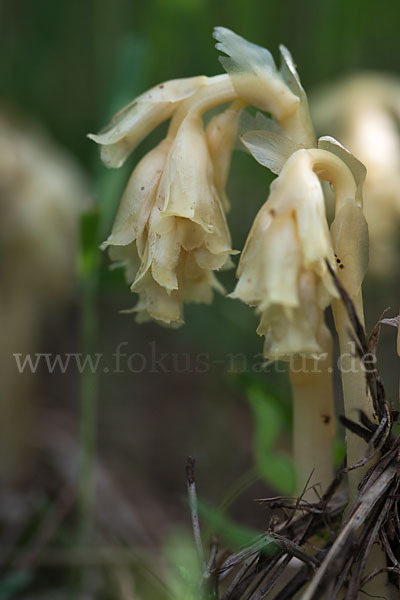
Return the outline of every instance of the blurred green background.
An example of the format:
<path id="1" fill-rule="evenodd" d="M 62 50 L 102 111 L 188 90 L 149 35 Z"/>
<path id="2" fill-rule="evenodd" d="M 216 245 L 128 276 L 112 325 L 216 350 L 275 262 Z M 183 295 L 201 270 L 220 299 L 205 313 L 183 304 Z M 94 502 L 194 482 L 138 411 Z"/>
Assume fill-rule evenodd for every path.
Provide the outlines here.
<path id="1" fill-rule="evenodd" d="M 95 205 L 83 221 L 83 239 L 80 263 L 99 255 L 95 230 L 101 220 L 105 236 L 133 164 L 162 136 L 163 126 L 148 138 L 119 171 L 109 171 L 100 163 L 97 146 L 86 138 L 87 132 L 97 132 L 118 109 L 147 88 L 167 79 L 201 74 L 212 75 L 222 72 L 212 37 L 213 26 L 223 25 L 278 55 L 278 45 L 283 42 L 293 54 L 306 91 L 359 70 L 381 70 L 400 75 L 400 9 L 397 1 L 389 0 L 382 5 L 371 0 L 315 0 L 302 2 L 283 0 L 213 0 L 103 0 L 4 0 L 0 2 L 1 76 L 1 104 L 8 113 L 38 122 L 77 159 L 90 178 Z M 136 547 L 159 547 L 167 534 L 177 523 L 190 524 L 185 499 L 184 463 L 188 453 L 197 457 L 199 494 L 207 504 L 226 507 L 242 488 L 248 490 L 233 503 L 231 515 L 244 525 L 260 530 L 266 525 L 267 516 L 251 499 L 268 493 L 272 485 L 284 492 L 290 491 L 290 473 L 280 482 L 272 466 L 262 473 L 269 456 L 285 461 L 288 454 L 290 425 L 290 395 L 285 373 L 239 373 L 241 359 L 252 365 L 252 357 L 262 352 L 262 341 L 255 333 L 257 321 L 249 308 L 219 296 L 211 307 L 187 307 L 185 327 L 173 331 L 151 324 L 138 326 L 131 316 L 117 313 L 135 302 L 120 273 L 108 271 L 108 257 L 101 256 L 100 282 L 92 307 L 98 317 L 92 349 L 111 359 L 117 345 L 125 341 L 127 354 L 173 353 L 180 365 L 195 361 L 200 352 L 208 355 L 210 367 L 205 374 L 182 368 L 182 372 L 142 372 L 100 373 L 97 391 L 98 462 L 111 476 L 113 489 L 121 489 L 135 525 L 125 537 L 111 527 L 113 537 Z M 266 197 L 271 175 L 244 153 L 235 152 L 228 189 L 233 209 L 228 217 L 235 248 L 241 249 L 257 210 Z M 76 439 L 79 434 L 79 374 L 69 370 L 66 375 L 38 373 L 40 414 Z M 84 268 L 69 308 L 41 335 L 40 352 L 75 352 L 81 349 L 81 296 L 87 274 Z M 367 320 L 370 328 L 386 306 L 392 306 L 395 315 L 399 301 L 398 278 L 388 284 L 367 289 Z M 393 400 L 397 393 L 395 343 L 393 331 L 383 332 L 383 368 Z M 280 435 L 264 448 L 252 420 L 255 413 L 258 423 L 274 423 Z M 233 289 L 234 272 L 221 276 L 229 292 Z M 115 501 L 101 509 L 114 515 Z M 74 462 L 74 455 L 66 453 L 67 460 Z"/>
<path id="2" fill-rule="evenodd" d="M 375 69 L 397 72 L 400 42 L 398 34 L 399 18 L 398 4 L 393 0 L 388 0 L 383 7 L 370 0 L 337 0 L 296 2 L 287 0 L 253 1 L 248 2 L 191 0 L 149 0 L 145 2 L 122 0 L 95 2 L 38 0 L 34 2 L 2 0 L 1 7 L 2 69 L 1 86 L 3 100 L 14 104 L 47 123 L 58 140 L 69 147 L 89 168 L 93 167 L 94 148 L 84 137 L 85 132 L 96 131 L 112 114 L 116 107 L 136 93 L 162 80 L 202 73 L 212 75 L 221 71 L 211 35 L 214 25 L 224 25 L 250 40 L 268 48 L 276 55 L 279 42 L 287 45 L 296 59 L 305 89 L 359 69 Z"/>

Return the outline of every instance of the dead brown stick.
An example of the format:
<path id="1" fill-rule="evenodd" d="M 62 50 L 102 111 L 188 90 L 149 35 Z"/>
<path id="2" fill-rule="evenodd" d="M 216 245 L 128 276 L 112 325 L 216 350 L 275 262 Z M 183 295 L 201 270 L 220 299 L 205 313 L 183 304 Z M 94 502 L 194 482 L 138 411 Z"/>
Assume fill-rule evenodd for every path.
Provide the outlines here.
<path id="1" fill-rule="evenodd" d="M 333 569 L 336 571 L 335 566 L 342 563 L 342 558 L 345 554 L 346 548 L 351 541 L 357 534 L 360 528 L 378 500 L 379 500 L 395 478 L 397 470 L 397 465 L 393 462 L 387 468 L 370 488 L 362 494 L 358 502 L 358 506 L 353 510 L 347 522 L 342 529 L 329 551 L 325 559 L 312 580 L 310 584 L 300 600 L 312 600 L 319 597 L 324 587 L 324 581 L 328 574 L 332 574 Z"/>

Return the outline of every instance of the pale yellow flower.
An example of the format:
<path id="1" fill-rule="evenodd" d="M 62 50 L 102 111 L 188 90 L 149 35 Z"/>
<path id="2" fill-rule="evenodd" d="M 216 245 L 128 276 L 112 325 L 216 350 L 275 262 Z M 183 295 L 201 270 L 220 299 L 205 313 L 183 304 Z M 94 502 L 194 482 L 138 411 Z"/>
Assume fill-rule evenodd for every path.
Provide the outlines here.
<path id="1" fill-rule="evenodd" d="M 323 192 L 317 175 L 313 172 L 313 162 L 307 150 L 298 150 L 286 163 L 279 177 L 273 182 L 268 200 L 259 211 L 249 235 L 239 263 L 238 274 L 239 281 L 232 296 L 256 307 L 262 319 L 257 332 L 266 336 L 265 356 L 272 359 L 284 359 L 295 353 L 313 354 L 320 349 L 318 341 L 323 323 L 323 311 L 337 294 L 325 262 L 335 263 L 325 212 Z"/>
<path id="2" fill-rule="evenodd" d="M 139 304 L 133 309 L 141 320 L 152 318 L 167 324 L 179 324 L 183 322 L 182 306 L 184 302 L 211 302 L 214 288 L 223 292 L 212 271 L 231 266 L 230 257 L 232 253 L 230 236 L 216 182 L 221 186 L 227 170 L 226 160 L 214 165 L 200 114 L 190 111 L 182 121 L 174 138 L 168 137 L 142 159 L 133 173 L 123 196 L 111 235 L 102 247 L 110 247 L 110 255 L 113 260 L 125 267 L 125 273 L 133 291 L 139 294 Z"/>

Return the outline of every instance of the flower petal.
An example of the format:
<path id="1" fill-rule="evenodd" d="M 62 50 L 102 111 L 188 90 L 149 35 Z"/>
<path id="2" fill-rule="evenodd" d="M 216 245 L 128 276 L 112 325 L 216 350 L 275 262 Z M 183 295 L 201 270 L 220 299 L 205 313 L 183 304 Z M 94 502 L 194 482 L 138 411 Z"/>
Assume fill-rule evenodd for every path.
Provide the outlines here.
<path id="1" fill-rule="evenodd" d="M 278 121 L 293 113 L 299 105 L 300 100 L 289 88 L 284 82 L 278 72 L 271 53 L 267 50 L 249 42 L 228 29 L 223 27 L 215 27 L 214 32 L 214 37 L 218 42 L 216 48 L 228 55 L 229 59 L 221 56 L 220 60 L 226 71 L 231 75 L 233 84 L 239 96 L 248 103 L 261 109 L 272 113 Z"/>
<path id="2" fill-rule="evenodd" d="M 213 164 L 214 178 L 214 183 L 218 194 L 223 204 L 225 211 L 229 210 L 230 206 L 225 190 L 230 167 L 232 154 L 235 144 L 241 110 L 239 106 L 232 106 L 211 119 L 206 129 L 206 136 L 211 159 Z"/>
<path id="3" fill-rule="evenodd" d="M 269 169 L 275 174 L 279 174 L 289 157 L 301 147 L 285 136 L 275 131 L 265 131 L 249 131 L 241 136 L 241 140 L 245 146 L 256 160 L 261 164 Z"/>
<path id="4" fill-rule="evenodd" d="M 102 249 L 112 245 L 127 245 L 141 236 L 148 220 L 153 207 L 158 186 L 171 144 L 170 140 L 166 139 L 142 158 L 132 173 L 120 202 L 119 207 L 110 236 L 102 245 Z"/>
<path id="5" fill-rule="evenodd" d="M 113 262 L 111 268 L 115 269 L 120 267 L 124 268 L 125 279 L 127 283 L 132 284 L 140 267 L 141 262 L 136 249 L 136 245 L 134 242 L 126 246 L 110 246 L 109 253 L 110 258 Z"/>
<path id="6" fill-rule="evenodd" d="M 321 330 L 324 326 L 324 319 L 323 312 L 318 306 L 316 300 L 317 282 L 316 277 L 312 272 L 302 271 L 299 280 L 299 296 L 300 302 L 298 307 L 291 309 L 290 313 L 283 307 L 275 304 L 262 313 L 260 324 L 256 332 L 265 336 L 264 355 L 271 360 L 287 360 L 293 355 L 298 354 L 311 355 L 321 352 L 320 340 Z"/>
<path id="7" fill-rule="evenodd" d="M 137 98 L 119 111 L 99 134 L 88 134 L 89 138 L 101 145 L 101 158 L 108 167 L 120 167 L 138 144 L 156 127 L 162 122 L 170 117 L 176 109 L 177 105 L 197 91 L 208 79 L 204 75 L 192 78 L 171 80 L 154 87 Z"/>
<path id="8" fill-rule="evenodd" d="M 239 263 L 238 272 L 239 280 L 231 297 L 238 298 L 251 305 L 255 305 L 263 309 L 274 303 L 294 307 L 298 305 L 298 271 L 300 267 L 301 255 L 296 229 L 295 222 L 291 214 L 277 215 L 270 209 L 268 200 L 258 213 L 249 235 Z"/>
<path id="9" fill-rule="evenodd" d="M 338 275 L 347 292 L 352 296 L 356 296 L 360 289 L 368 266 L 368 249 L 369 245 L 368 234 L 368 226 L 361 208 L 356 203 L 353 199 L 349 199 L 342 207 L 336 216 L 331 226 L 331 234 L 334 250 L 340 262 L 339 264 Z"/>
<path id="10" fill-rule="evenodd" d="M 210 215 L 212 200 L 212 166 L 204 133 L 202 119 L 198 114 L 189 113 L 181 124 L 171 147 L 165 169 L 161 179 L 157 196 L 157 204 L 165 216 L 174 216 L 183 217 L 195 221 L 204 227 L 206 231 L 211 231 L 213 227 L 210 222 Z"/>
<path id="11" fill-rule="evenodd" d="M 306 133 L 302 135 L 303 139 L 304 147 L 313 147 L 316 142 L 313 123 L 312 123 L 307 96 L 302 86 L 292 57 L 290 52 L 284 45 L 280 45 L 281 64 L 280 73 L 283 80 L 287 84 L 289 88 L 300 100 L 300 105 L 298 110 L 299 114 L 299 119 L 301 123 L 301 130 Z"/>
<path id="12" fill-rule="evenodd" d="M 150 273 L 147 273 L 145 277 L 141 280 L 140 286 L 135 287 L 135 291 L 139 293 L 139 300 L 137 305 L 132 311 L 138 313 L 137 321 L 141 322 L 153 319 L 168 325 L 179 325 L 183 323 L 182 306 L 179 295 L 177 291 L 169 293 L 153 279 Z"/>

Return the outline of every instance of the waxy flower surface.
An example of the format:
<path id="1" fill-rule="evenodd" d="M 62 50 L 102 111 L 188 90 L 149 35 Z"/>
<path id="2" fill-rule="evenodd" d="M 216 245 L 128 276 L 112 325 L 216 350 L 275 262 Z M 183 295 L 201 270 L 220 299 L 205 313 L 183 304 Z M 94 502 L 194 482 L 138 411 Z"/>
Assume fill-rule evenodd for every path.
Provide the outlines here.
<path id="1" fill-rule="evenodd" d="M 334 265 L 334 257 L 325 212 L 323 192 L 318 177 L 314 172 L 311 158 L 306 150 L 298 150 L 286 163 L 280 175 L 271 186 L 270 196 L 257 215 L 241 257 L 238 270 L 239 281 L 232 295 L 255 307 L 261 316 L 258 332 L 266 337 L 264 352 L 268 359 L 284 359 L 296 353 L 311 354 L 320 351 L 319 337 L 324 326 L 323 311 L 337 294 L 326 266 L 325 259 Z"/>
<path id="2" fill-rule="evenodd" d="M 139 294 L 139 301 L 133 311 L 138 313 L 138 320 L 154 319 L 170 325 L 178 325 L 183 322 L 182 306 L 184 302 L 211 302 L 214 290 L 224 291 L 212 271 L 230 267 L 231 241 L 222 202 L 227 203 L 224 189 L 237 128 L 238 110 L 228 109 L 223 113 L 214 118 L 205 133 L 201 114 L 190 110 L 182 120 L 175 135 L 170 135 L 142 159 L 133 172 L 122 199 L 111 234 L 102 247 L 109 248 L 110 257 L 119 265 L 124 266 L 126 277 L 131 286 L 131 290 Z"/>

